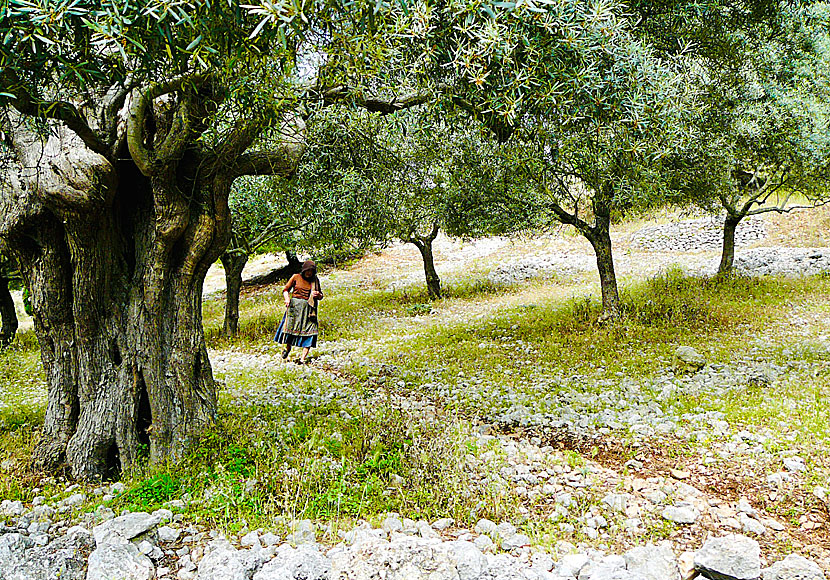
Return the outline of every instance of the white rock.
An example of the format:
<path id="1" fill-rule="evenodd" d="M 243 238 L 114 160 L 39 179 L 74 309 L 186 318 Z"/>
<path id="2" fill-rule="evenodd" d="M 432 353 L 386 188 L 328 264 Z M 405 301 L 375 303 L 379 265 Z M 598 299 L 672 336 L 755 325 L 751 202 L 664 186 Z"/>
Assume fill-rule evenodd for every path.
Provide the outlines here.
<path id="1" fill-rule="evenodd" d="M 751 533 L 757 535 L 762 535 L 766 532 L 766 528 L 762 523 L 746 514 L 747 513 L 740 513 L 738 517 L 741 525 L 741 530 L 746 533 Z"/>
<path id="2" fill-rule="evenodd" d="M 25 507 L 21 501 L 3 500 L 0 504 L 0 515 L 9 516 L 15 516 L 22 515 L 25 511 Z"/>
<path id="3" fill-rule="evenodd" d="M 571 577 L 575 578 L 579 576 L 580 571 L 588 564 L 589 560 L 588 556 L 584 554 L 568 554 L 563 557 L 558 566 L 556 571 L 558 575 L 566 578 Z"/>
<path id="4" fill-rule="evenodd" d="M 619 494 L 609 493 L 602 499 L 602 503 L 614 511 L 620 512 L 624 512 L 626 509 L 629 496 L 628 494 Z"/>
<path id="5" fill-rule="evenodd" d="M 382 524 L 382 529 L 388 533 L 395 532 L 401 532 L 403 529 L 403 524 L 399 518 L 395 516 L 389 516 L 385 518 Z"/>
<path id="6" fill-rule="evenodd" d="M 762 580 L 826 580 L 821 568 L 816 563 L 801 556 L 792 554 L 788 556 L 782 561 L 775 563 L 762 571 Z"/>
<path id="7" fill-rule="evenodd" d="M 93 534 L 98 546 L 108 543 L 121 543 L 132 539 L 152 529 L 161 521 L 159 517 L 143 512 L 131 512 L 107 521 L 93 528 Z"/>
<path id="8" fill-rule="evenodd" d="M 155 568 L 150 558 L 140 552 L 136 546 L 128 542 L 121 544 L 114 544 L 110 543 L 99 546 L 90 554 L 86 580 L 151 580 L 155 575 Z"/>
<path id="9" fill-rule="evenodd" d="M 454 525 L 454 519 L 450 518 L 443 518 L 434 522 L 432 525 L 433 528 L 439 531 L 442 531 Z"/>
<path id="10" fill-rule="evenodd" d="M 624 558 L 627 570 L 643 580 L 680 580 L 680 572 L 677 560 L 671 548 L 666 545 L 655 546 L 650 544 L 646 546 L 637 547 L 625 553 Z"/>
<path id="11" fill-rule="evenodd" d="M 480 519 L 476 524 L 474 529 L 476 533 L 489 535 L 495 532 L 497 527 L 495 523 L 490 520 L 486 519 Z"/>
<path id="12" fill-rule="evenodd" d="M 716 538 L 711 538 L 705 542 L 701 549 L 695 553 L 694 562 L 695 569 L 710 577 L 738 580 L 757 580 L 761 574 L 760 547 L 756 541 L 741 535 L 734 534 Z"/>
<path id="13" fill-rule="evenodd" d="M 476 548 L 483 552 L 490 553 L 494 552 L 497 546 L 489 536 L 485 535 L 480 535 L 482 536 L 477 537 L 473 542 Z"/>
<path id="14" fill-rule="evenodd" d="M 248 575 L 246 567 L 238 551 L 233 548 L 226 539 L 216 539 L 209 544 L 204 555 L 198 563 L 198 576 L 200 580 L 248 580 Z"/>
<path id="15" fill-rule="evenodd" d="M 171 543 L 177 541 L 181 534 L 180 530 L 176 528 L 168 526 L 160 526 L 157 531 L 158 537 L 161 542 L 167 543 Z"/>
<path id="16" fill-rule="evenodd" d="M 681 524 L 692 524 L 696 522 L 700 515 L 700 513 L 694 506 L 688 505 L 680 505 L 676 506 L 669 506 L 663 510 L 661 515 L 666 520 Z"/>
<path id="17" fill-rule="evenodd" d="M 302 544 L 295 549 L 289 546 L 281 547 L 274 559 L 267 563 L 253 576 L 253 580 L 329 580 L 331 572 L 331 562 L 311 544 Z"/>
<path id="18" fill-rule="evenodd" d="M 444 547 L 448 550 L 451 558 L 455 562 L 455 567 L 458 573 L 459 580 L 478 580 L 488 567 L 488 562 L 486 556 L 472 543 L 464 541 L 447 542 Z"/>
<path id="19" fill-rule="evenodd" d="M 244 547 L 261 547 L 260 539 L 256 531 L 252 531 L 240 538 L 240 545 Z"/>
<path id="20" fill-rule="evenodd" d="M 502 550 L 509 551 L 530 545 L 530 540 L 527 535 L 519 533 L 515 533 L 504 538 L 501 543 Z"/>
<path id="21" fill-rule="evenodd" d="M 269 547 L 279 544 L 280 538 L 279 536 L 271 532 L 266 532 L 260 539 L 264 545 Z"/>

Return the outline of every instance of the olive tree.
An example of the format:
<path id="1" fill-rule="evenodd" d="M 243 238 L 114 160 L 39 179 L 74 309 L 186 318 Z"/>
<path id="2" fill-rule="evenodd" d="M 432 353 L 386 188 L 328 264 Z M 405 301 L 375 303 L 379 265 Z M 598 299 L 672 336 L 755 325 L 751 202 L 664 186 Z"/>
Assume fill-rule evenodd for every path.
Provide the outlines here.
<path id="1" fill-rule="evenodd" d="M 699 112 L 691 120 L 691 137 L 674 152 L 669 167 L 675 183 L 670 200 L 677 202 L 694 202 L 709 210 L 724 212 L 723 245 L 719 270 L 723 275 L 733 268 L 735 231 L 745 217 L 770 212 L 782 213 L 826 202 L 827 196 L 824 173 L 827 162 L 827 122 L 828 10 L 827 3 L 747 0 L 690 2 L 627 0 L 627 6 L 639 20 L 634 32 L 665 56 L 682 54 L 693 74 Z"/>
<path id="2" fill-rule="evenodd" d="M 718 202 L 725 214 L 719 274 L 727 274 L 732 270 L 735 251 L 735 232 L 741 221 L 749 216 L 772 212 L 784 213 L 830 202 L 830 193 L 826 186 L 827 167 L 830 162 L 830 140 L 826 132 L 830 119 L 830 104 L 823 93 L 830 54 L 827 31 L 828 10 L 816 14 L 789 9 L 780 4 L 775 15 L 774 27 L 758 24 L 733 30 L 731 34 L 744 40 L 727 63 L 709 58 L 703 88 L 705 112 L 699 119 L 695 150 L 689 154 L 689 181 Z"/>
<path id="3" fill-rule="evenodd" d="M 230 232 L 229 194 L 235 179 L 248 175 L 289 175 L 303 152 L 304 124 L 298 104 L 309 96 L 309 88 L 296 81 L 300 50 L 312 40 L 319 51 L 363 50 L 357 41 L 367 14 L 375 14 L 376 5 L 322 3 L 284 13 L 272 2 L 262 6 L 192 0 L 173 4 L 155 0 L 138 3 L 81 0 L 72 2 L 15 3 L 4 6 L 0 52 L 0 120 L 4 142 L 0 196 L 0 240 L 16 259 L 32 297 L 35 327 L 49 391 L 43 430 L 33 458 L 35 467 L 50 468 L 66 463 L 74 477 L 90 480 L 135 463 L 142 443 L 149 444 L 150 461 L 178 460 L 216 413 L 216 392 L 201 325 L 201 295 L 205 272 L 226 248 Z M 383 15 L 377 12 L 371 31 L 381 28 Z"/>
<path id="4" fill-rule="evenodd" d="M 502 154 L 511 161 L 514 184 L 523 181 L 533 187 L 532 199 L 558 221 L 575 227 L 591 244 L 595 251 L 602 294 L 603 316 L 614 316 L 620 309 L 610 236 L 611 216 L 661 196 L 668 183 L 660 169 L 661 161 L 674 145 L 685 138 L 686 116 L 694 111 L 686 71 L 678 60 L 662 57 L 634 33 L 621 4 L 615 2 L 587 3 L 552 0 L 535 14 L 525 5 L 515 4 L 519 17 L 490 10 L 464 10 L 434 21 L 437 36 L 442 26 L 457 27 L 456 46 L 438 44 L 436 61 L 452 61 L 452 104 L 477 116 L 503 146 Z"/>

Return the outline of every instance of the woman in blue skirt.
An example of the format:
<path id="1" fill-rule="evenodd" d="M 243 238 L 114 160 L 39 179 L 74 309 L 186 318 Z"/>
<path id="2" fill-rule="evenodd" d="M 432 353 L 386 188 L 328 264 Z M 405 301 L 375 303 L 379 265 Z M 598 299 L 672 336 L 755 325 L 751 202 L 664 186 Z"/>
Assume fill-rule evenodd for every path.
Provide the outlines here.
<path id="1" fill-rule="evenodd" d="M 319 280 L 316 271 L 316 265 L 313 261 L 309 260 L 303 263 L 300 274 L 293 275 L 284 287 L 283 294 L 285 300 L 286 312 L 274 338 L 275 342 L 285 345 L 282 355 L 282 359 L 287 359 L 290 351 L 293 346 L 302 348 L 301 356 L 298 362 L 302 364 L 306 363 L 310 349 L 317 346 L 318 333 L 317 305 L 323 297 Z"/>

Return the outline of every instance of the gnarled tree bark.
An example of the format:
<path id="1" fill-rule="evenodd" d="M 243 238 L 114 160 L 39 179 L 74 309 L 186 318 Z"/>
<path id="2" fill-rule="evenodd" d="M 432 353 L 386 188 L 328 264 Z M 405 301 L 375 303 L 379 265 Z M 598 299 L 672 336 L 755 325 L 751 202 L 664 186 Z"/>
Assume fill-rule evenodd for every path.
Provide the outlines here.
<path id="1" fill-rule="evenodd" d="M 14 155 L 4 163 L 4 186 L 0 191 L 0 238 L 17 259 L 27 286 L 31 289 L 34 323 L 48 385 L 48 400 L 42 435 L 32 460 L 36 468 L 52 469 L 66 463 L 74 477 L 88 480 L 109 476 L 135 462 L 145 444 L 152 461 L 178 461 L 216 414 L 216 392 L 202 329 L 202 288 L 205 274 L 227 245 L 230 224 L 227 200 L 233 180 L 251 164 L 242 158 L 264 125 L 255 121 L 241 123 L 208 149 L 200 138 L 221 98 L 206 77 L 181 78 L 136 89 L 128 102 L 129 116 L 124 123 L 99 111 L 113 104 L 102 99 L 88 119 L 109 119 L 109 125 L 90 125 L 79 134 L 75 115 L 71 127 L 60 120 L 48 120 L 48 131 L 34 132 L 24 110 L 5 109 L 2 125 Z M 302 153 L 302 127 L 297 125 L 297 139 L 271 152 L 257 153 L 255 171 L 267 173 L 270 158 L 274 173 L 286 172 Z M 91 131 L 99 137 L 91 146 Z"/>

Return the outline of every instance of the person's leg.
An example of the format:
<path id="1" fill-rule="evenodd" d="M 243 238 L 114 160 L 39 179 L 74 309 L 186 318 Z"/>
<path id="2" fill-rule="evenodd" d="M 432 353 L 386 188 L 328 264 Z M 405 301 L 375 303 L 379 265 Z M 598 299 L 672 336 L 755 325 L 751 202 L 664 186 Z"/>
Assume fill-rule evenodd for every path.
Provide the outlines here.
<path id="1" fill-rule="evenodd" d="M 300 361 L 301 363 L 305 363 L 310 350 L 310 347 L 304 347 L 301 354 Z"/>
<path id="2" fill-rule="evenodd" d="M 288 356 L 291 349 L 291 345 L 287 343 L 284 346 L 283 350 L 281 355 L 283 359 L 287 359 Z"/>

